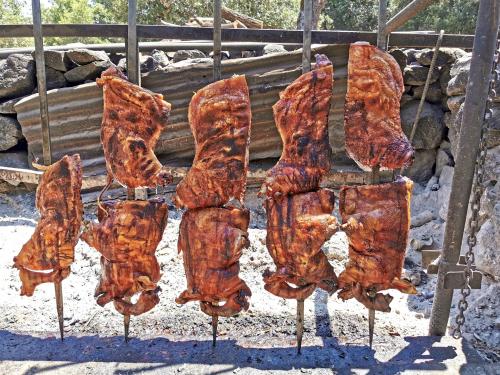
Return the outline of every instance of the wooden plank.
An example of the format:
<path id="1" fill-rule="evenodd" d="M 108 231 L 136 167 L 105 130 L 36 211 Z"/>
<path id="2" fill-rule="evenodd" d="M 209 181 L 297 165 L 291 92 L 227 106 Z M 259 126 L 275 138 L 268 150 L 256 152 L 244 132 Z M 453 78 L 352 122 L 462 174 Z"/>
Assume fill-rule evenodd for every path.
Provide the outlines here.
<path id="1" fill-rule="evenodd" d="M 138 43 L 137 29 L 136 25 L 137 11 L 137 0 L 128 0 L 128 18 L 127 41 L 127 54 L 126 58 L 127 64 L 127 73 L 129 81 L 135 84 L 140 85 L 140 71 Z"/>
<path id="2" fill-rule="evenodd" d="M 310 72 L 311 68 L 311 39 L 313 11 L 312 0 L 304 0 L 304 23 L 303 36 L 302 59 L 302 73 Z"/>
<path id="3" fill-rule="evenodd" d="M 217 81 L 221 79 L 221 32 L 222 28 L 221 27 L 222 20 L 221 9 L 222 5 L 221 0 L 214 0 L 214 15 L 213 20 L 214 24 L 213 33 L 213 80 Z"/>
<path id="4" fill-rule="evenodd" d="M 116 37 L 127 38 L 127 25 L 114 25 L 92 24 L 88 25 L 74 24 L 44 24 L 44 37 L 72 37 L 76 36 L 87 37 Z M 222 29 L 222 38 L 228 42 L 292 43 L 302 44 L 302 32 L 295 30 L 253 29 Z M 138 25 L 138 38 L 155 39 L 160 38 L 178 40 L 199 40 L 212 41 L 213 28 L 201 28 L 159 25 Z M 332 31 L 314 30 L 311 37 L 313 44 L 347 44 L 359 41 L 366 41 L 376 45 L 377 33 L 366 31 Z M 422 47 L 434 47 L 439 34 L 414 32 L 396 32 L 391 34 L 389 46 L 424 48 Z M 27 37 L 33 37 L 33 25 L 1 25 L 0 30 L 0 38 Z M 473 36 L 469 35 L 446 34 L 443 39 L 442 47 L 472 48 Z"/>
<path id="5" fill-rule="evenodd" d="M 410 3 L 387 22 L 385 29 L 385 35 L 389 34 L 399 28 L 403 25 L 409 20 L 414 17 L 430 5 L 436 1 L 434 0 L 414 0 Z"/>
<path id="6" fill-rule="evenodd" d="M 223 18 L 232 22 L 237 21 L 241 22 L 245 26 L 249 28 L 262 29 L 263 27 L 263 21 L 253 18 L 244 14 L 239 13 L 229 8 L 222 6 L 221 10 Z"/>
<path id="7" fill-rule="evenodd" d="M 42 26 L 40 0 L 32 0 L 33 27 L 33 31 L 35 47 L 35 53 L 37 84 L 39 94 L 42 141 L 43 157 L 43 162 L 46 166 L 52 164 L 51 142 L 50 135 L 48 106 L 46 78 L 43 45 Z"/>
<path id="8" fill-rule="evenodd" d="M 387 34 L 385 30 L 387 18 L 387 0 L 379 0 L 378 24 L 377 35 L 377 47 L 383 50 L 387 50 Z"/>

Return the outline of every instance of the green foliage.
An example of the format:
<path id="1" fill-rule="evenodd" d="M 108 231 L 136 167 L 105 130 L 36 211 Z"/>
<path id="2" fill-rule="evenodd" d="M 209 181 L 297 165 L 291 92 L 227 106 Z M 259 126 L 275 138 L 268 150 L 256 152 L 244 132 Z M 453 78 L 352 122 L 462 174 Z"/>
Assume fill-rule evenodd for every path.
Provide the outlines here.
<path id="1" fill-rule="evenodd" d="M 0 0 L 0 24 L 22 24 L 30 22 L 29 18 L 23 15 L 23 9 L 26 9 L 28 3 L 24 0 Z M 0 39 L 0 48 L 18 47 L 27 46 L 32 44 L 31 38 L 10 38 L 8 39 Z"/>
<path id="2" fill-rule="evenodd" d="M 346 0 L 327 0 L 323 13 L 322 21 L 320 21 L 321 28 L 326 29 L 369 31 L 377 29 L 378 9 L 378 0 L 358 0 L 354 1 Z"/>

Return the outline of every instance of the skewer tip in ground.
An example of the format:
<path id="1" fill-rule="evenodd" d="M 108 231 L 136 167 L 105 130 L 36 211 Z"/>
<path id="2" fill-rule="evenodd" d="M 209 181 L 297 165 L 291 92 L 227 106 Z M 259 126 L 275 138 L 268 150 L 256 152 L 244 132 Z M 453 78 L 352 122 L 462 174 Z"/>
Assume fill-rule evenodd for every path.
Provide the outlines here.
<path id="1" fill-rule="evenodd" d="M 127 344 L 129 340 L 129 333 L 130 319 L 130 315 L 124 315 L 124 339 Z"/>
<path id="2" fill-rule="evenodd" d="M 56 304 L 58 319 L 61 342 L 62 341 L 64 340 L 64 323 L 63 304 L 62 283 L 61 281 L 57 281 L 54 283 L 55 289 L 55 294 Z"/>
<path id="3" fill-rule="evenodd" d="M 217 334 L 218 322 L 218 317 L 217 315 L 213 315 L 212 318 L 212 346 L 215 347 L 216 345 Z"/>
<path id="4" fill-rule="evenodd" d="M 371 349 L 372 347 L 374 333 L 375 315 L 375 310 L 373 309 L 369 309 L 368 324 L 369 322 L 369 345 Z M 374 302 L 376 294 L 375 290 L 372 289 L 368 291 L 368 295 L 371 301 Z"/>
<path id="5" fill-rule="evenodd" d="M 297 308 L 296 327 L 297 349 L 297 354 L 300 355 L 301 353 L 302 340 L 304 329 L 304 300 L 297 300 Z"/>

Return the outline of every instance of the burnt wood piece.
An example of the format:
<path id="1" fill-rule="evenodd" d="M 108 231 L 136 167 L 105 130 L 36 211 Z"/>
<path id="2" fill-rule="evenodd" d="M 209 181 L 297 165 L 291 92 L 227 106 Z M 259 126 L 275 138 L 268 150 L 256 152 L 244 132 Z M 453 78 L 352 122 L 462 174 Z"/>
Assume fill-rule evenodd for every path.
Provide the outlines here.
<path id="1" fill-rule="evenodd" d="M 247 233 L 250 217 L 248 210 L 235 208 L 205 208 L 201 209 L 189 210 L 184 213 L 180 226 L 178 245 L 178 250 L 183 253 L 184 265 L 187 281 L 187 288 L 175 301 L 182 304 L 192 301 L 200 301 L 201 310 L 210 316 L 231 316 L 249 308 L 248 300 L 251 295 L 251 291 L 243 280 L 239 278 L 239 261 L 243 249 L 249 246 L 248 233 Z M 224 302 L 220 307 L 218 302 Z"/>
<path id="2" fill-rule="evenodd" d="M 191 100 L 188 113 L 191 129 L 195 139 L 196 149 L 195 157 L 191 168 L 184 179 L 178 184 L 174 200 L 177 206 L 190 209 L 208 207 L 221 207 L 233 198 L 243 202 L 246 185 L 249 155 L 249 147 L 251 120 L 251 111 L 248 87 L 244 76 L 235 76 L 211 84 L 198 91 Z"/>
<path id="3" fill-rule="evenodd" d="M 38 284 L 49 282 L 59 282 L 70 274 L 70 266 L 74 260 L 74 248 L 78 240 L 83 212 L 83 207 L 80 194 L 82 182 L 82 171 L 79 154 L 71 156 L 65 156 L 57 162 L 49 166 L 42 176 L 36 194 L 36 205 L 41 217 L 31 238 L 22 248 L 20 252 L 14 259 L 14 266 L 19 270 L 22 283 L 21 295 L 31 296 Z"/>
<path id="4" fill-rule="evenodd" d="M 101 279 L 94 293 L 98 304 L 102 306 L 112 301 L 117 311 L 124 315 L 139 315 L 152 309 L 159 301 L 158 294 L 160 290 L 157 284 L 160 279 L 160 268 L 155 255 L 155 251 L 161 239 L 167 223 L 168 206 L 162 199 L 153 199 L 148 201 L 136 200 L 107 202 L 102 204 L 98 212 L 98 223 L 88 223 L 87 228 L 82 234 L 81 238 L 101 254 Z M 136 303 L 129 302 L 129 298 L 140 292 L 139 298 Z"/>
<path id="5" fill-rule="evenodd" d="M 163 100 L 162 95 L 153 93 L 127 81 L 125 76 L 115 67 L 109 67 L 96 82 L 103 88 L 104 107 L 101 131 L 101 141 L 103 146 L 109 181 L 115 179 L 124 186 L 131 188 L 166 186 L 172 182 L 172 176 L 164 169 L 154 153 L 154 148 L 168 120 L 171 108 L 170 104 Z"/>
<path id="6" fill-rule="evenodd" d="M 345 300 L 354 297 L 369 308 L 381 311 L 390 311 L 389 304 L 393 297 L 379 293 L 370 300 L 369 293 L 393 288 L 405 293 L 416 294 L 416 289 L 410 282 L 401 278 L 410 224 L 410 202 L 413 183 L 408 178 L 399 177 L 395 182 L 373 185 L 343 187 L 340 192 L 340 211 L 343 222 L 356 222 L 347 231 L 349 242 L 349 260 L 345 270 L 339 276 L 339 297 Z"/>
<path id="7" fill-rule="evenodd" d="M 292 194 L 316 190 L 319 186 L 321 179 L 330 169 L 332 165 L 332 153 L 328 135 L 328 115 L 331 103 L 333 78 L 333 68 L 330 61 L 325 55 L 317 54 L 316 59 L 316 65 L 312 71 L 302 75 L 280 93 L 280 99 L 273 107 L 274 116 L 277 127 L 283 142 L 283 150 L 279 161 L 268 173 L 264 184 L 267 196 L 278 198 L 283 195 Z"/>
<path id="8" fill-rule="evenodd" d="M 276 265 L 276 272 L 267 270 L 264 274 L 265 289 L 278 296 L 284 298 L 303 300 L 310 296 L 317 287 L 324 289 L 331 294 L 337 290 L 337 277 L 326 256 L 321 249 L 322 245 L 338 230 L 338 222 L 332 214 L 335 200 L 334 191 L 327 189 L 320 189 L 319 191 L 286 196 L 279 200 L 270 198 L 266 199 L 267 223 L 267 232 L 266 243 L 268 250 Z M 295 284 L 295 288 L 288 284 Z"/>
<path id="9" fill-rule="evenodd" d="M 390 55 L 374 46 L 362 42 L 351 44 L 349 51 L 348 72 L 348 81 L 344 115 L 345 137 L 345 144 L 347 153 L 362 169 L 367 170 L 378 166 L 382 169 L 396 169 L 410 165 L 413 160 L 414 150 L 401 128 L 400 111 L 400 100 L 404 90 L 402 73 L 395 59 Z"/>

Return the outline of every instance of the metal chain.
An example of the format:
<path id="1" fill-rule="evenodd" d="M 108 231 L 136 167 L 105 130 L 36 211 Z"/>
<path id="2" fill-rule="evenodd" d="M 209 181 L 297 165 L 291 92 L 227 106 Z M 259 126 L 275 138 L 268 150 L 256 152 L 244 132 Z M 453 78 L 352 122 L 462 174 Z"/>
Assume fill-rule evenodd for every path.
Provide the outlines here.
<path id="1" fill-rule="evenodd" d="M 489 96 L 487 102 L 481 134 L 480 149 L 475 170 L 475 181 L 472 192 L 472 198 L 470 206 L 471 214 L 468 225 L 469 228 L 467 241 L 468 249 L 465 255 L 466 265 L 464 271 L 465 287 L 460 290 L 461 298 L 458 304 L 459 311 L 455 320 L 456 326 L 453 331 L 452 336 L 457 339 L 462 336 L 462 328 L 465 322 L 465 312 L 468 307 L 467 299 L 471 292 L 470 281 L 472 277 L 472 266 L 475 262 L 474 248 L 477 243 L 477 233 L 479 229 L 479 215 L 481 204 L 481 200 L 484 190 L 484 168 L 487 152 L 487 145 L 489 126 L 493 113 L 491 107 L 491 103 L 496 95 L 495 88 L 495 84 L 498 80 L 500 73 L 498 69 L 500 62 L 500 41 L 497 41 L 497 46 L 496 53 L 493 65 L 489 90 Z"/>

